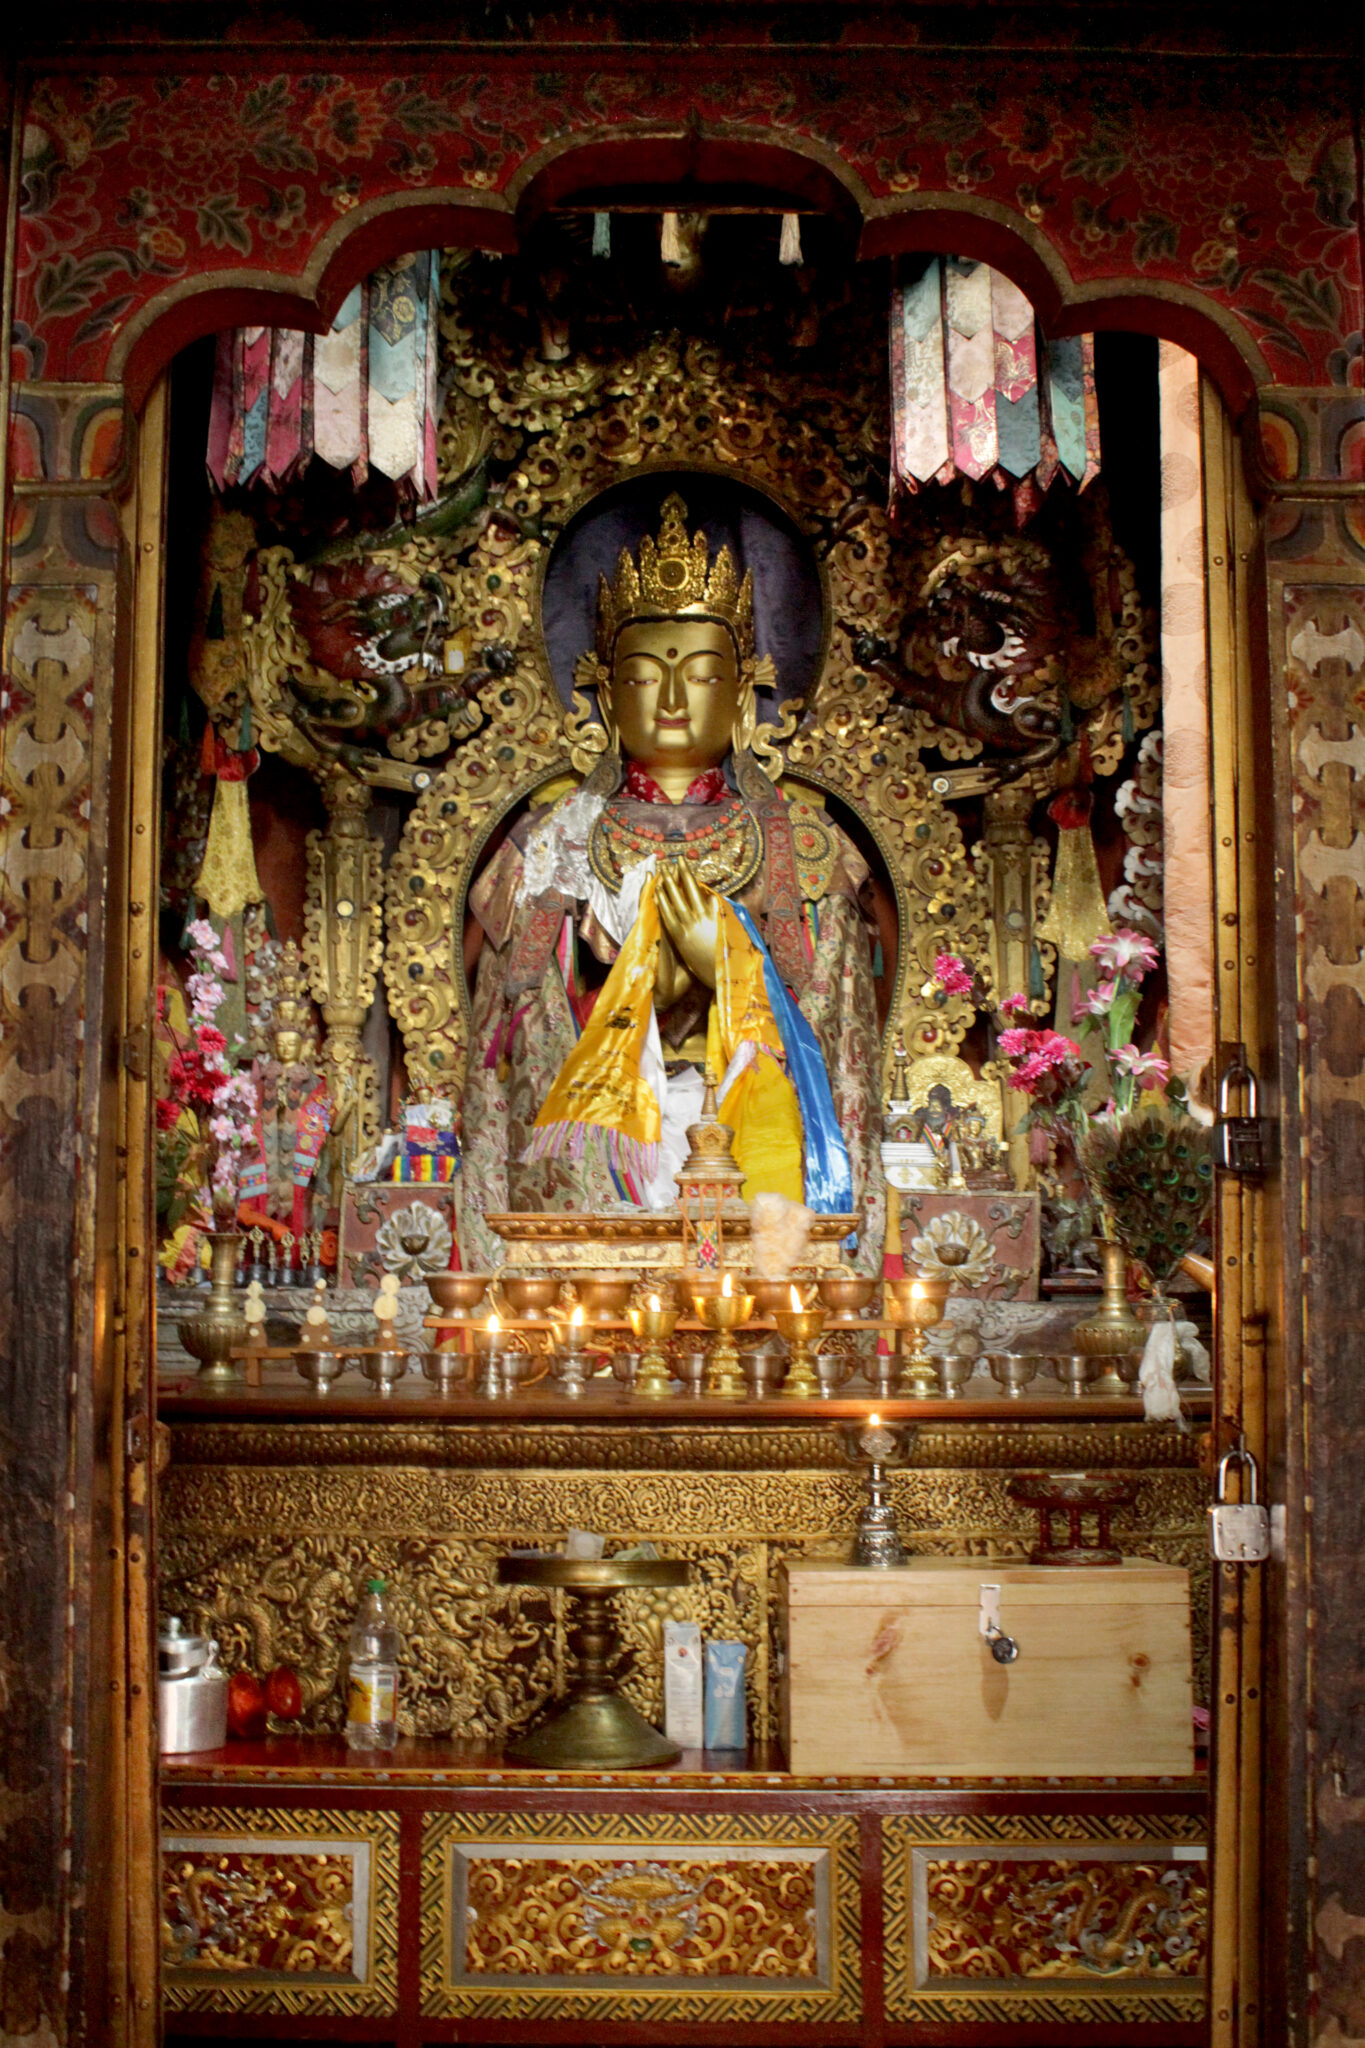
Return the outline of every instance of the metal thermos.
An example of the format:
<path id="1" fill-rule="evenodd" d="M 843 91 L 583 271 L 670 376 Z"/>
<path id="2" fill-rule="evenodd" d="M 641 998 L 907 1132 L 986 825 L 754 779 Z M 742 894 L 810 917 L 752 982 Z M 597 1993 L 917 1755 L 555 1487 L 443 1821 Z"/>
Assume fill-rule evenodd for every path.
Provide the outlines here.
<path id="1" fill-rule="evenodd" d="M 218 1644 L 210 1638 L 186 1634 L 179 1619 L 171 1617 L 158 1638 L 159 1665 L 158 1702 L 161 1753 L 179 1753 L 220 1748 L 226 1741 L 228 1678 L 218 1667 Z"/>

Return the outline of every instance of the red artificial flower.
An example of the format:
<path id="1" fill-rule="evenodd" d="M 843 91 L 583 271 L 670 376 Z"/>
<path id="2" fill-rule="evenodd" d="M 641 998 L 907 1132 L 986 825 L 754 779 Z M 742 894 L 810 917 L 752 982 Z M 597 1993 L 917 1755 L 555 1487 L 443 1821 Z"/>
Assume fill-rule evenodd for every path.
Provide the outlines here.
<path id="1" fill-rule="evenodd" d="M 204 1054 L 217 1055 L 226 1052 L 227 1041 L 222 1031 L 212 1024 L 201 1024 L 197 1031 L 197 1041 L 199 1050 Z"/>
<path id="2" fill-rule="evenodd" d="M 156 1124 L 159 1131 L 168 1132 L 174 1129 L 179 1121 L 182 1112 L 180 1104 L 168 1098 L 158 1098 L 156 1105 Z"/>

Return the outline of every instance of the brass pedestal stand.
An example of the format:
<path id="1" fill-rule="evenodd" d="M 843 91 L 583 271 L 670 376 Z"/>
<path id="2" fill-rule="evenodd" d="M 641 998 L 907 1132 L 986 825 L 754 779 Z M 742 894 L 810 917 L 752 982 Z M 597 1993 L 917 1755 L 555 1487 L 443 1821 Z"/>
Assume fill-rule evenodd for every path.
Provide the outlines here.
<path id="1" fill-rule="evenodd" d="M 618 1693 L 611 1667 L 619 1646 L 619 1631 L 609 1602 L 615 1593 L 634 1587 L 674 1587 L 686 1584 L 690 1567 L 685 1559 L 584 1560 L 557 1556 L 511 1556 L 498 1559 L 499 1582 L 562 1589 L 579 1603 L 577 1624 L 569 1632 L 569 1644 L 578 1662 L 578 1675 L 563 1706 L 539 1727 L 508 1748 L 508 1759 L 543 1769 L 639 1769 L 677 1762 L 681 1750 L 653 1727 Z"/>

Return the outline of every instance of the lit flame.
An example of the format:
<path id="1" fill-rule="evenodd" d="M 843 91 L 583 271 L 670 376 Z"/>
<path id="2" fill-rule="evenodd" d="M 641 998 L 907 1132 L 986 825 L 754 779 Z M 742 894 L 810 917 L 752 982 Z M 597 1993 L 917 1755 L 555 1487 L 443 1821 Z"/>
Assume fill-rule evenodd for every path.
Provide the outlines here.
<path id="1" fill-rule="evenodd" d="M 869 1427 L 876 1429 L 880 1427 L 880 1416 L 874 1412 L 869 1414 L 868 1421 Z"/>
<path id="2" fill-rule="evenodd" d="M 732 1293 L 732 1279 L 731 1275 L 728 1271 L 724 1274 L 722 1289 L 722 1295 L 727 1298 L 731 1297 Z"/>
<path id="3" fill-rule="evenodd" d="M 790 1307 L 793 1312 L 801 1312 L 803 1308 L 802 1299 L 794 1283 L 790 1289 Z"/>
<path id="4" fill-rule="evenodd" d="M 657 1315 L 661 1312 L 661 1304 L 660 1297 L 655 1293 L 649 1297 L 649 1306 L 650 1312 Z"/>
<path id="5" fill-rule="evenodd" d="M 582 1325 L 584 1320 L 584 1310 L 581 1304 L 573 1309 L 570 1320 L 571 1326 L 578 1327 Z"/>
<path id="6" fill-rule="evenodd" d="M 925 1298 L 926 1290 L 922 1284 L 917 1282 L 912 1285 L 911 1292 L 912 1299 L 919 1300 Z"/>
<path id="7" fill-rule="evenodd" d="M 496 1335 L 501 1333 L 501 1325 L 499 1317 L 496 1313 L 491 1313 L 488 1319 L 487 1328 L 490 1335 Z"/>

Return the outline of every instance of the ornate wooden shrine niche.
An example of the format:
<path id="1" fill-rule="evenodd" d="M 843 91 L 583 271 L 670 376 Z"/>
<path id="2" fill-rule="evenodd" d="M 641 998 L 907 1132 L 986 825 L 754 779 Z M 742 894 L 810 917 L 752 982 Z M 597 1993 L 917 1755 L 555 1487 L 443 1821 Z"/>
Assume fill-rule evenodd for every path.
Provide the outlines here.
<path id="1" fill-rule="evenodd" d="M 830 816 L 855 840 L 871 871 L 863 902 L 873 952 L 884 1094 L 905 1058 L 955 1085 L 988 1054 L 973 1001 L 934 985 L 934 958 L 947 950 L 981 963 L 999 994 L 1023 989 L 1037 1017 L 1052 1009 L 1066 906 L 1049 901 L 1057 829 L 1043 805 L 1061 790 L 1097 792 L 1093 828 L 1120 919 L 1159 928 L 1158 743 L 1142 743 L 1161 706 L 1152 646 L 1156 583 L 1156 348 L 1140 341 L 1101 340 L 1099 394 L 1110 440 L 1104 476 L 1006 488 L 956 478 L 889 503 L 886 271 L 853 267 L 838 225 L 806 221 L 806 265 L 776 264 L 776 222 L 715 218 L 693 247 L 694 279 L 658 266 L 656 218 L 619 216 L 612 261 L 591 256 L 591 215 L 545 221 L 521 260 L 447 254 L 440 289 L 436 497 L 406 508 L 381 476 L 357 490 L 319 461 L 274 489 L 233 487 L 211 500 L 183 443 L 171 527 L 190 686 L 168 698 L 167 902 L 183 917 L 203 868 L 220 911 L 268 900 L 278 938 L 301 942 L 322 1062 L 344 1111 L 341 1170 L 393 1120 L 402 1095 L 460 1097 L 467 1059 L 471 977 L 481 937 L 466 898 L 513 824 L 579 785 L 605 741 L 591 690 L 580 688 L 598 575 L 655 526 L 670 492 L 686 499 L 691 524 L 754 565 L 759 649 L 777 662 L 761 688 L 755 757 L 811 817 Z M 246 783 L 261 867 L 204 860 L 212 782 L 205 779 L 204 717 L 231 761 L 263 748 L 267 770 Z M 202 433 L 207 358 L 184 365 L 176 407 Z M 269 1010 L 278 945 L 263 942 L 256 998 Z M 991 1129 L 1009 1116 L 993 1066 L 983 1079 Z M 370 1027 L 382 980 L 390 1038 Z"/>

